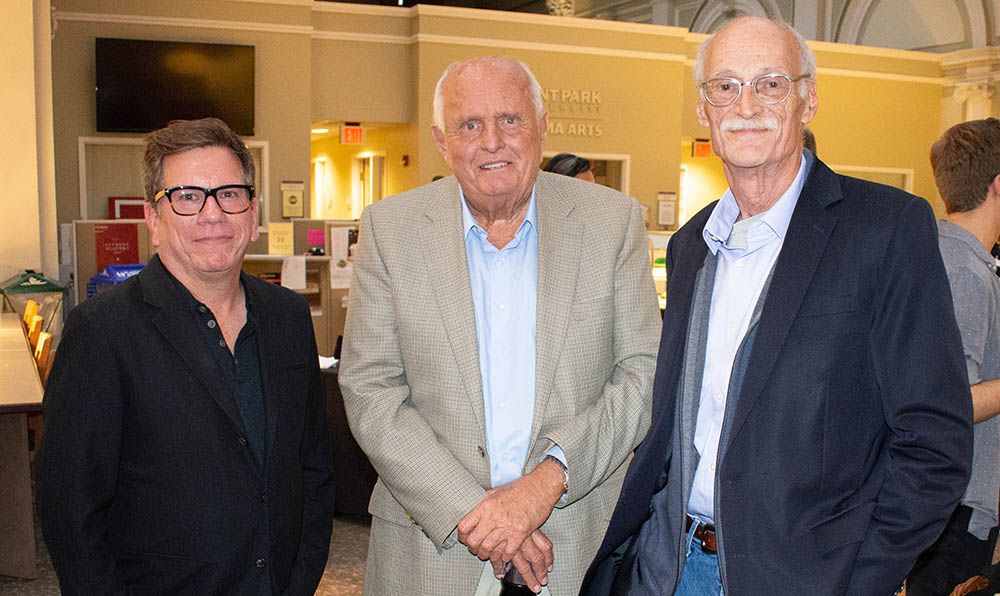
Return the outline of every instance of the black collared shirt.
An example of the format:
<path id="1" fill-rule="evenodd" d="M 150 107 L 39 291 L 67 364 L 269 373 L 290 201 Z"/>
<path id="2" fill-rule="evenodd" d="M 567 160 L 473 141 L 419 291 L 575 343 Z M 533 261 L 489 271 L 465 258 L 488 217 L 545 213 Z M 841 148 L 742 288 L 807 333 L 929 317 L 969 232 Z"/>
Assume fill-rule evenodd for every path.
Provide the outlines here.
<path id="1" fill-rule="evenodd" d="M 263 470 L 266 454 L 267 432 L 266 417 L 257 342 L 257 327 L 252 306 L 248 298 L 246 302 L 247 319 L 236 340 L 233 352 L 230 351 L 212 311 L 204 304 L 198 301 L 182 284 L 178 284 L 183 290 L 186 302 L 209 349 L 218 363 L 232 391 L 247 434 L 247 439 L 257 463 Z"/>

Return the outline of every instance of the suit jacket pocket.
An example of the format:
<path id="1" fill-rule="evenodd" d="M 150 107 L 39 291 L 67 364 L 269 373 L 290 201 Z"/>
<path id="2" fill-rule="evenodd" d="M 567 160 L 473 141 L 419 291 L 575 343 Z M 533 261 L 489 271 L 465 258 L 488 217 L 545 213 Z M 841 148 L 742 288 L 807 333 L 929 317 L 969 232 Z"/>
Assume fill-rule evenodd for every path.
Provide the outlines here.
<path id="1" fill-rule="evenodd" d="M 812 295 L 805 298 L 799 310 L 798 317 L 814 317 L 839 314 L 851 312 L 858 310 L 859 306 L 859 296 L 855 293 L 851 294 L 821 293 L 816 292 Z"/>
<path id="2" fill-rule="evenodd" d="M 875 501 L 868 501 L 854 506 L 838 513 L 832 515 L 810 527 L 810 532 L 817 550 L 821 554 L 825 554 L 844 545 L 863 541 L 871 520 L 876 503 Z"/>

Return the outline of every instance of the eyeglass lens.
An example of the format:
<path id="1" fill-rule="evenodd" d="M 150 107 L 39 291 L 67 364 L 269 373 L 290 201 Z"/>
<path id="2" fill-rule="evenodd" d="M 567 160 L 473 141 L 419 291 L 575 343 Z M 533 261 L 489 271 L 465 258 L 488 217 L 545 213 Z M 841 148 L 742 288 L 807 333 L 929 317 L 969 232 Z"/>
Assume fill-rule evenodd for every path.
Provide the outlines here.
<path id="1" fill-rule="evenodd" d="M 735 102 L 740 94 L 743 85 L 751 84 L 758 99 L 764 103 L 773 104 L 782 102 L 789 94 L 791 87 L 791 79 L 785 75 L 774 74 L 761 76 L 749 83 L 744 83 L 734 78 L 714 78 L 704 82 L 704 92 L 709 102 L 717 106 L 727 106 Z"/>
<path id="2" fill-rule="evenodd" d="M 221 210 L 228 214 L 237 214 L 248 210 L 250 205 L 250 190 L 248 186 L 242 185 L 229 185 L 211 189 L 206 189 L 195 187 L 177 187 L 169 190 L 168 198 L 172 208 L 178 215 L 195 215 L 202 210 L 208 196 L 214 196 Z"/>

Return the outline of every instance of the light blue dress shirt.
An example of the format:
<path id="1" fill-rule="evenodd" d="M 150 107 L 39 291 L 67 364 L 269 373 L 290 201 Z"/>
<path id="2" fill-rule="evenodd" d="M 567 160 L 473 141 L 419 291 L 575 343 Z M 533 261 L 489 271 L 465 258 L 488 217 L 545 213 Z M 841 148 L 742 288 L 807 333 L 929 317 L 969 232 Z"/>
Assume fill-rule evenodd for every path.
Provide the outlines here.
<path id="1" fill-rule="evenodd" d="M 538 245 L 536 199 L 533 188 L 526 216 L 512 240 L 500 250 L 488 241 L 487 232 L 478 225 L 462 196 L 464 234 L 476 325 L 484 404 L 487 446 L 491 465 L 491 482 L 494 487 L 511 482 L 521 476 L 530 445 L 535 393 L 535 358 Z"/>
<path id="2" fill-rule="evenodd" d="M 776 203 L 765 212 L 739 222 L 740 211 L 731 190 L 727 190 L 707 221 L 702 235 L 710 251 L 718 257 L 710 311 L 704 370 L 694 440 L 699 458 L 688 506 L 689 514 L 707 524 L 714 524 L 715 469 L 732 368 L 736 353 L 748 329 L 750 320 L 764 284 L 780 252 L 789 223 L 804 182 L 806 161 L 803 156 L 796 177 Z"/>

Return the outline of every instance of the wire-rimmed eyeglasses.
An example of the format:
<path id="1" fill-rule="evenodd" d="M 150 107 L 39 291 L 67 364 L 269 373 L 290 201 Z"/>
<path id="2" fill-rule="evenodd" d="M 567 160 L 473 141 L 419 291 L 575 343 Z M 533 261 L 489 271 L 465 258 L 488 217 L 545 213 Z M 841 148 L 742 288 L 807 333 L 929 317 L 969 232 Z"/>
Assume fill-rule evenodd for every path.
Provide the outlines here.
<path id="1" fill-rule="evenodd" d="M 206 188 L 188 185 L 171 187 L 159 191 L 154 197 L 154 202 L 166 197 L 172 209 L 176 214 L 184 216 L 191 216 L 199 214 L 205 207 L 208 197 L 214 197 L 221 211 L 227 214 L 238 214 L 246 211 L 250 208 L 255 186 L 242 184 L 231 184 L 212 188 Z"/>
<path id="2" fill-rule="evenodd" d="M 773 105 L 781 103 L 786 100 L 791 91 L 792 83 L 811 78 L 811 74 L 803 74 L 794 77 L 782 74 L 767 74 L 756 78 L 751 81 L 744 81 L 731 77 L 719 77 L 706 80 L 699 85 L 703 96 L 710 104 L 716 107 L 726 107 L 733 104 L 739 99 L 743 86 L 751 86 L 758 100 L 765 104 Z"/>

